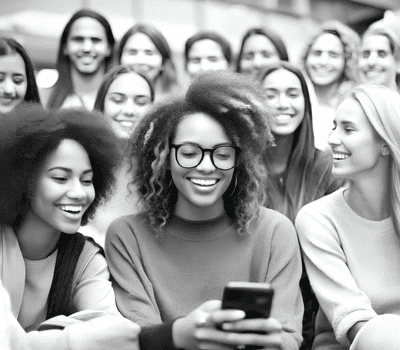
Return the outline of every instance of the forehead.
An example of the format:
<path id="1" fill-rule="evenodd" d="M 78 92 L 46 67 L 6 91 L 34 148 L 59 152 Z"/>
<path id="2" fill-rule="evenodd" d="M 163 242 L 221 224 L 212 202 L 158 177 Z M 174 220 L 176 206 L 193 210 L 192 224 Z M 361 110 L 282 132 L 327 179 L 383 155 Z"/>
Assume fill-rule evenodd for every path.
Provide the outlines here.
<path id="1" fill-rule="evenodd" d="M 276 48 L 272 41 L 264 35 L 260 34 L 254 34 L 247 39 L 243 47 L 243 51 L 263 51 L 261 50 L 273 51 L 277 52 Z"/>
<path id="2" fill-rule="evenodd" d="M 365 124 L 369 123 L 368 119 L 363 108 L 360 103 L 353 98 L 346 98 L 339 106 L 336 111 L 335 118 L 336 121 L 347 121 L 352 122 L 358 124 Z"/>
<path id="3" fill-rule="evenodd" d="M 386 36 L 378 34 L 369 34 L 371 35 L 366 35 L 363 39 L 361 45 L 362 49 L 368 48 L 377 49 L 383 49 L 389 51 L 391 51 L 390 46 L 390 42 L 388 38 Z"/>
<path id="4" fill-rule="evenodd" d="M 335 35 L 330 33 L 323 33 L 315 39 L 314 43 L 312 45 L 312 49 L 315 50 L 326 50 L 343 51 L 343 45 L 339 38 Z"/>
<path id="5" fill-rule="evenodd" d="M 280 68 L 280 69 L 275 70 L 266 76 L 262 84 L 264 88 L 284 89 L 291 88 L 297 88 L 302 90 L 300 81 L 298 77 L 294 73 L 289 71 L 285 69 Z"/>
<path id="6" fill-rule="evenodd" d="M 83 146 L 75 140 L 69 139 L 65 139 L 60 142 L 57 148 L 50 153 L 45 160 L 44 165 L 44 172 L 54 167 L 64 167 L 70 169 L 79 171 L 83 171 L 91 168 L 89 156 L 87 152 Z"/>
<path id="7" fill-rule="evenodd" d="M 130 36 L 126 42 L 125 47 L 134 48 L 147 48 L 156 49 L 155 45 L 149 36 L 143 33 L 139 32 L 137 32 Z"/>
<path id="8" fill-rule="evenodd" d="M 223 54 L 221 46 L 216 42 L 210 39 L 202 39 L 195 42 L 190 49 L 188 54 L 189 56 L 194 55 L 198 56 L 199 55 L 211 55 L 209 54 L 222 56 Z"/>
<path id="9" fill-rule="evenodd" d="M 13 54 L 4 56 L 0 56 L 0 71 L 3 72 L 11 72 L 14 74 L 20 74 L 25 76 L 26 72 L 25 62 L 24 61 L 22 57 L 17 53 Z"/>
<path id="10" fill-rule="evenodd" d="M 108 95 L 114 93 L 120 93 L 128 95 L 140 95 L 151 96 L 151 92 L 150 87 L 146 80 L 142 77 L 134 72 L 129 72 L 131 73 L 122 74 L 116 77 L 112 83 L 111 83 L 107 92 Z"/>
<path id="11" fill-rule="evenodd" d="M 215 119 L 209 115 L 204 113 L 195 113 L 187 115 L 182 118 L 177 127 L 174 139 L 174 143 L 191 142 L 199 144 L 205 147 L 212 147 L 217 144 L 226 143 L 230 141 L 223 126 Z"/>
<path id="12" fill-rule="evenodd" d="M 106 33 L 105 29 L 99 21 L 93 18 L 89 17 L 81 17 L 76 20 L 72 25 L 69 33 L 69 37 L 74 36 L 102 37 L 106 38 Z"/>

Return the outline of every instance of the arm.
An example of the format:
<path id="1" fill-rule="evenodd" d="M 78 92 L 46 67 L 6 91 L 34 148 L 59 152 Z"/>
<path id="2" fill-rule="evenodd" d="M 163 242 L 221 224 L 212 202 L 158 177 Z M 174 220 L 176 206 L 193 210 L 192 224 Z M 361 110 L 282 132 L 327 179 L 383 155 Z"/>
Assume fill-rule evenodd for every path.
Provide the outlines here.
<path id="1" fill-rule="evenodd" d="M 283 332 L 282 349 L 298 349 L 302 340 L 301 332 L 302 328 L 302 320 L 304 309 L 299 283 L 302 271 L 302 265 L 299 245 L 296 233 L 293 224 L 284 216 L 276 226 L 271 243 L 271 255 L 266 280 L 274 289 L 274 298 L 271 316 L 279 321 L 286 327 L 293 330 L 292 334 L 288 332 Z"/>
<path id="2" fill-rule="evenodd" d="M 74 275 L 73 304 L 77 311 L 88 310 L 100 310 L 109 312 L 111 314 L 120 315 L 116 307 L 115 296 L 110 280 L 110 276 L 106 261 L 104 257 L 100 252 L 99 248 L 94 245 L 90 242 L 86 241 L 83 249 L 78 261 Z"/>
<path id="3" fill-rule="evenodd" d="M 348 331 L 358 322 L 368 320 L 376 315 L 366 294 L 359 289 L 346 263 L 346 257 L 342 248 L 340 240 L 333 223 L 314 206 L 302 208 L 296 219 L 296 225 L 302 249 L 307 272 L 312 286 L 319 302 L 332 327 L 339 342 L 349 347 Z"/>
<path id="4" fill-rule="evenodd" d="M 141 259 L 141 252 L 133 230 L 132 224 L 121 218 L 113 222 L 110 226 L 106 235 L 105 250 L 107 260 L 112 278 L 113 287 L 115 291 L 117 306 L 123 316 L 143 326 L 158 324 L 162 323 L 161 317 L 158 308 L 153 289 L 152 284 L 147 275 Z"/>

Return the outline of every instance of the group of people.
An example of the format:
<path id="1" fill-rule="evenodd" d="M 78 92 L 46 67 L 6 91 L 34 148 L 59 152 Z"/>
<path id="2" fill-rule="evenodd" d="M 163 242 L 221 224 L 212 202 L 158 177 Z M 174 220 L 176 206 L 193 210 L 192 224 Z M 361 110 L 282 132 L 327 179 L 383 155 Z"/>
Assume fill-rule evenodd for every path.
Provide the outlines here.
<path id="1" fill-rule="evenodd" d="M 169 45 L 162 33 L 151 25 L 137 24 L 127 31 L 117 46 L 109 22 L 95 11 L 85 9 L 74 13 L 62 33 L 57 57 L 58 80 L 49 91 L 39 91 L 35 79 L 34 68 L 24 48 L 13 38 L 0 38 L 0 194 L 0 312 L 5 323 L 0 339 L 7 349 L 237 349 L 258 347 L 265 349 L 350 349 L 354 350 L 393 349 L 400 345 L 400 95 L 398 89 L 400 69 L 400 38 L 381 23 L 373 24 L 360 39 L 353 30 L 340 22 L 325 22 L 305 50 L 302 70 L 290 62 L 284 40 L 270 28 L 251 28 L 245 33 L 236 58 L 227 39 L 213 31 L 200 32 L 189 38 L 184 47 L 185 68 L 191 82 L 185 89 L 179 82 Z M 269 319 L 246 319 L 244 311 L 220 309 L 223 287 L 230 281 L 268 282 L 275 291 Z M 61 329 L 46 329 L 46 322 L 60 315 L 72 316 L 81 311 L 97 311 L 96 317 Z"/>

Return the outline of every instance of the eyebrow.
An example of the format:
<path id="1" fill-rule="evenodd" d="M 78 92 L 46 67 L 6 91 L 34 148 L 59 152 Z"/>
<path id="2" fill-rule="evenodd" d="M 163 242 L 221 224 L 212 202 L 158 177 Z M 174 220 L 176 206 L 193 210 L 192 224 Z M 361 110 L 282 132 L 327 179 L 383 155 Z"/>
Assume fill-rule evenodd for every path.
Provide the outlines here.
<path id="1" fill-rule="evenodd" d="M 48 172 L 51 171 L 56 170 L 60 170 L 64 171 L 68 173 L 72 173 L 72 170 L 68 168 L 57 166 L 49 169 L 48 168 Z M 88 170 L 83 171 L 83 174 L 92 173 L 93 173 L 93 170 L 92 169 L 88 169 Z"/>

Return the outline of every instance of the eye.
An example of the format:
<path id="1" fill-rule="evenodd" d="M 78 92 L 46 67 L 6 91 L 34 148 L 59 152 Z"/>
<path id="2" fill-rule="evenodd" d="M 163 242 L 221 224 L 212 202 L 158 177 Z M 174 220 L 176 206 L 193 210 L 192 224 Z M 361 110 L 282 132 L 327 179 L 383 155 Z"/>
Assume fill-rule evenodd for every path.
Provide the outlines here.
<path id="1" fill-rule="evenodd" d="M 146 55 L 151 56 L 155 54 L 155 52 L 151 50 L 146 50 L 144 51 Z"/>
<path id="2" fill-rule="evenodd" d="M 126 98 L 125 96 L 119 94 L 116 94 L 112 95 L 110 99 L 112 99 L 110 100 L 116 104 L 123 104 L 121 103 L 125 102 Z"/>
<path id="3" fill-rule="evenodd" d="M 215 63 L 219 61 L 219 58 L 215 56 L 210 56 L 208 59 L 209 61 Z"/>
<path id="4" fill-rule="evenodd" d="M 138 50 L 134 49 L 129 49 L 125 51 L 127 54 L 132 55 L 136 55 L 138 54 Z"/>
<path id="5" fill-rule="evenodd" d="M 363 59 L 364 58 L 368 58 L 370 55 L 370 51 L 363 51 L 362 54 Z"/>
<path id="6" fill-rule="evenodd" d="M 13 77 L 13 82 L 17 85 L 21 85 L 25 82 L 25 78 L 22 76 L 15 76 L 17 77 Z"/>
<path id="7" fill-rule="evenodd" d="M 194 57 L 193 58 L 189 58 L 189 62 L 192 63 L 196 64 L 200 63 L 200 58 Z"/>
<path id="8" fill-rule="evenodd" d="M 250 53 L 246 53 L 243 55 L 243 59 L 246 60 L 250 60 L 254 59 L 254 53 L 248 52 Z"/>
<path id="9" fill-rule="evenodd" d="M 380 58 L 384 58 L 388 56 L 390 54 L 386 51 L 384 50 L 380 50 L 378 51 L 378 55 Z"/>
<path id="10" fill-rule="evenodd" d="M 93 184 L 93 180 L 92 178 L 88 178 L 86 179 L 82 179 L 81 181 L 83 184 L 88 186 Z"/>
<path id="11" fill-rule="evenodd" d="M 263 51 L 262 54 L 263 57 L 266 58 L 270 58 L 274 55 L 272 53 L 267 51 Z"/>
<path id="12" fill-rule="evenodd" d="M 91 38 L 93 44 L 94 43 L 98 43 L 102 42 L 102 39 L 100 38 Z"/>
<path id="13" fill-rule="evenodd" d="M 310 54 L 313 56 L 318 57 L 320 57 L 322 55 L 322 51 L 318 50 L 313 50 L 313 52 L 312 50 Z"/>
<path id="14" fill-rule="evenodd" d="M 135 104 L 139 106 L 146 106 L 150 104 L 151 102 L 151 101 L 150 97 L 146 96 L 136 96 L 134 99 Z"/>
<path id="15" fill-rule="evenodd" d="M 67 177 L 63 176 L 53 176 L 52 179 L 59 183 L 64 183 L 68 181 Z"/>

